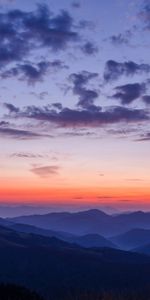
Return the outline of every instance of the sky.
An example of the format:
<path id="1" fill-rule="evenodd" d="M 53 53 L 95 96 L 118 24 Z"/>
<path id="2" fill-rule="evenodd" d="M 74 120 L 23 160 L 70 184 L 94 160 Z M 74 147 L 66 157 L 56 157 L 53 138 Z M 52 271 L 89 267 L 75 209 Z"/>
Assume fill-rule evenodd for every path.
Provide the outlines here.
<path id="1" fill-rule="evenodd" d="M 42 1 L 0 0 L 0 7 L 0 144 L 0 203 L 6 203 L 63 204 L 67 203 L 71 205 L 108 205 L 126 209 L 142 207 L 150 210 L 150 69 L 149 49 L 150 45 L 150 0 L 107 0 L 103 1 L 95 0 L 60 0 Z"/>

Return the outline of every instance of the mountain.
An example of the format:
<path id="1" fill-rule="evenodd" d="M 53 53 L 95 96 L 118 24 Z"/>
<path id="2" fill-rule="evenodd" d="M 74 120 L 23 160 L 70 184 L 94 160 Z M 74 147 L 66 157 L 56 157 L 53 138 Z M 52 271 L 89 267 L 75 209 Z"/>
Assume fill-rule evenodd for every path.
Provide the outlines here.
<path id="1" fill-rule="evenodd" d="M 117 215 L 115 218 L 115 221 L 119 223 L 117 224 L 123 225 L 121 224 L 126 224 L 127 227 L 137 228 L 141 228 L 150 229 L 150 212 L 137 211 L 135 212 Z"/>
<path id="2" fill-rule="evenodd" d="M 135 252 L 147 255 L 150 255 L 150 241 L 149 243 L 139 247 L 133 249 L 132 251 Z"/>
<path id="3" fill-rule="evenodd" d="M 47 211 L 51 211 L 49 206 L 28 205 L 23 205 L 7 204 L 9 205 L 0 204 L 0 217 L 4 217 L 2 218 L 9 217 L 15 217 L 19 216 L 23 214 L 25 215 L 29 215 L 39 213 L 37 214 L 43 213 L 43 214 L 47 212 Z"/>
<path id="4" fill-rule="evenodd" d="M 66 232 L 58 231 L 56 231 L 45 229 L 31 225 L 26 224 L 12 223 L 8 225 L 7 225 L 10 229 L 14 229 L 16 231 L 27 233 L 31 233 L 44 236 L 51 237 L 56 237 L 60 239 L 69 240 L 69 238 L 73 237 L 75 235 L 70 234 Z"/>
<path id="5" fill-rule="evenodd" d="M 150 299 L 150 289 L 146 287 L 146 289 L 130 291 L 120 291 L 122 292 L 117 291 L 113 292 L 109 291 L 108 292 L 104 291 L 98 292 L 95 291 L 91 292 L 86 292 L 86 296 L 82 291 L 77 293 L 74 291 L 66 291 L 66 297 L 64 294 L 64 298 L 61 294 L 61 298 L 54 298 L 54 296 L 53 295 L 53 300 L 83 300 L 91 300 L 95 299 L 100 300 L 104 299 L 115 300 L 123 300 L 127 299 L 134 300 L 145 300 Z M 20 286 L 12 284 L 0 284 L 0 299 L 5 300 L 46 300 L 48 299 L 42 297 L 36 293 L 22 286 Z M 51 296 L 47 298 L 52 300 Z"/>
<path id="6" fill-rule="evenodd" d="M 91 210 L 74 213 L 65 212 L 61 213 L 52 213 L 44 215 L 39 215 L 25 216 L 8 219 L 13 222 L 14 222 L 27 224 L 32 225 L 46 229 L 50 229 L 55 231 L 59 231 L 59 230 L 68 232 L 74 234 L 79 234 L 99 233 L 99 230 L 105 221 L 107 223 L 111 217 L 103 212 L 100 211 L 95 209 Z"/>
<path id="7" fill-rule="evenodd" d="M 19 232 L 0 226 L 0 282 L 7 282 L 24 285 L 29 288 L 37 291 L 45 296 L 51 295 L 51 299 L 68 299 L 66 293 L 73 291 L 77 293 L 81 292 L 84 293 L 88 290 L 89 292 L 113 289 L 132 288 L 142 287 L 148 284 L 150 280 L 150 257 L 136 253 L 129 252 L 108 248 L 95 248 L 90 249 L 84 248 L 61 241 L 55 238 L 44 237 L 38 235 Z"/>
<path id="8" fill-rule="evenodd" d="M 86 248 L 97 247 L 102 248 L 100 247 L 117 248 L 117 246 L 112 242 L 102 236 L 98 234 L 87 234 L 87 235 L 71 237 L 66 240 L 69 242 L 71 242 L 79 245 Z"/>
<path id="9" fill-rule="evenodd" d="M 0 216 L 0 225 L 5 226 L 11 226 L 12 222 L 7 220 L 8 219 L 1 218 Z"/>
<path id="10" fill-rule="evenodd" d="M 150 277 L 150 259 L 144 256 L 133 253 L 120 252 L 107 249 L 102 249 L 98 251 L 90 250 L 86 250 L 81 248 L 61 247 L 41 246 L 43 247 L 33 246 L 27 247 L 15 247 L 9 246 L 4 248 L 0 248 L 0 282 L 8 281 L 13 283 L 22 284 L 44 295 L 51 295 L 52 299 L 55 299 L 52 295 L 59 295 L 56 299 L 63 299 L 62 295 L 70 290 L 79 291 L 100 291 L 101 289 L 110 290 L 108 289 L 134 288 L 141 287 L 149 283 Z"/>
<path id="11" fill-rule="evenodd" d="M 122 249 L 129 250 L 142 246 L 148 243 L 150 243 L 150 230 L 146 229 L 133 229 L 123 234 L 112 237 L 110 240 L 114 243 L 119 247 Z"/>
<path id="12" fill-rule="evenodd" d="M 27 233 L 31 233 L 44 236 L 51 237 L 55 237 L 59 239 L 63 240 L 67 242 L 77 244 L 83 247 L 89 248 L 94 247 L 107 247 L 116 248 L 117 246 L 112 242 L 102 236 L 98 234 L 91 234 L 80 236 L 75 235 L 64 232 L 60 232 L 56 231 L 48 230 L 33 226 L 34 225 L 21 224 L 15 223 L 8 227 L 17 231 Z"/>
<path id="13" fill-rule="evenodd" d="M 5 300 L 24 300 L 44 300 L 43 298 L 36 293 L 29 290 L 21 286 L 19 286 L 11 284 L 0 284 L 0 299 Z"/>
<path id="14" fill-rule="evenodd" d="M 69 244 L 65 242 L 54 237 L 45 237 L 41 235 L 35 235 L 37 234 L 19 232 L 9 228 L 8 227 L 0 226 L 0 248 L 15 247 L 19 247 L 17 248 L 24 247 L 30 247 L 34 246 L 39 247 L 56 247 L 60 246 L 63 247 L 69 245 Z"/>
<path id="15" fill-rule="evenodd" d="M 44 215 L 36 215 L 24 216 L 13 218 L 9 218 L 6 220 L 17 223 L 22 223 L 39 227 L 50 230 L 57 231 L 62 231 L 77 235 L 98 234 L 107 237 L 120 234 L 135 228 L 150 229 L 150 213 L 147 213 L 139 211 L 131 213 L 126 214 L 114 215 L 109 215 L 97 209 L 92 209 L 94 210 L 90 210 L 72 213 L 67 212 L 59 213 L 51 213 Z"/>

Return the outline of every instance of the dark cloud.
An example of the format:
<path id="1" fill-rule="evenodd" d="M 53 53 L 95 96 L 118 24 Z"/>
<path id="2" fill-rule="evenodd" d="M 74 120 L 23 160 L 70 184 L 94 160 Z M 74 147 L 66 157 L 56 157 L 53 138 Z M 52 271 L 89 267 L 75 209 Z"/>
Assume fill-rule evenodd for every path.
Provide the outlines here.
<path id="1" fill-rule="evenodd" d="M 87 42 L 81 47 L 81 51 L 82 50 L 84 54 L 89 55 L 93 55 L 97 53 L 98 52 L 98 48 L 92 43 L 91 42 Z"/>
<path id="2" fill-rule="evenodd" d="M 4 107 L 8 109 L 10 113 L 18 113 L 19 112 L 19 108 L 10 103 L 4 103 L 4 105 L 3 103 Z"/>
<path id="3" fill-rule="evenodd" d="M 56 60 L 51 62 L 47 61 L 41 61 L 35 64 L 36 63 L 32 63 L 28 62 L 23 64 L 18 64 L 14 67 L 9 69 L 10 70 L 2 70 L 0 73 L 1 78 L 4 79 L 12 77 L 18 77 L 19 80 L 24 80 L 28 82 L 29 84 L 33 84 L 37 82 L 42 81 L 45 75 L 47 75 L 48 71 L 60 70 L 61 69 L 66 68 L 66 67 L 60 60 Z"/>
<path id="4" fill-rule="evenodd" d="M 80 3 L 76 1 L 75 1 L 73 2 L 72 3 L 72 7 L 76 8 L 80 8 Z"/>
<path id="5" fill-rule="evenodd" d="M 54 103 L 53 102 L 52 107 L 54 107 L 55 109 L 62 110 L 62 108 L 63 108 L 61 103 L 57 102 L 58 103 Z"/>
<path id="6" fill-rule="evenodd" d="M 149 121 L 149 115 L 147 111 L 143 109 L 133 109 L 127 108 L 120 106 L 113 107 L 109 107 L 105 110 L 101 110 L 95 106 L 95 111 L 90 108 L 84 109 L 77 109 L 63 108 L 60 110 L 51 109 L 49 105 L 42 108 L 35 106 L 28 106 L 14 116 L 18 118 L 26 118 L 53 123 L 59 127 L 65 128 L 80 127 L 99 127 L 110 124 L 116 124 L 122 122 L 130 123 L 134 123 L 146 121 Z"/>
<path id="7" fill-rule="evenodd" d="M 106 62 L 106 64 L 104 73 L 104 77 L 105 81 L 113 81 L 118 79 L 122 76 L 124 75 L 127 76 L 132 76 L 136 74 L 140 74 L 141 72 L 145 73 L 149 73 L 150 71 L 150 65 L 146 64 L 138 64 L 132 61 L 124 62 L 123 63 L 117 62 L 113 60 L 110 60 Z"/>
<path id="8" fill-rule="evenodd" d="M 14 153 L 9 156 L 13 158 L 15 157 L 20 158 L 27 158 L 31 159 L 36 158 L 42 158 L 44 157 L 40 154 L 36 154 L 24 152 L 17 152 L 19 153 Z"/>
<path id="9" fill-rule="evenodd" d="M 5 127 L 0 127 L 0 135 L 1 137 L 5 137 L 19 139 L 23 140 L 39 138 L 40 136 L 40 138 L 43 136 L 37 133 L 33 133 L 35 132 L 23 130 Z"/>
<path id="10" fill-rule="evenodd" d="M 96 133 L 88 131 L 81 131 L 83 132 L 79 131 L 76 131 L 74 127 L 73 130 L 74 131 L 66 132 L 65 131 L 64 136 L 67 137 L 95 137 L 96 135 Z"/>
<path id="11" fill-rule="evenodd" d="M 129 104 L 133 102 L 135 100 L 142 96 L 142 95 L 145 91 L 145 84 L 133 83 L 135 84 L 128 84 L 120 86 L 119 86 L 115 88 L 116 92 L 113 96 L 113 98 L 115 98 L 121 100 L 121 103 L 124 104 Z"/>
<path id="12" fill-rule="evenodd" d="M 47 97 L 49 96 L 48 92 L 44 91 L 39 93 L 33 92 L 29 93 L 33 96 L 34 96 L 39 100 L 43 100 Z"/>
<path id="13" fill-rule="evenodd" d="M 88 108 L 89 106 L 93 106 L 95 100 L 98 98 L 99 94 L 96 90 L 87 88 L 87 83 L 88 85 L 89 81 L 98 77 L 98 74 L 85 71 L 84 71 L 80 73 L 74 73 L 70 75 L 70 80 L 72 81 L 73 85 L 73 91 L 74 95 L 78 95 L 79 96 L 79 100 L 77 105 L 84 108 Z"/>
<path id="14" fill-rule="evenodd" d="M 59 171 L 60 168 L 57 166 L 44 166 L 40 167 L 33 167 L 30 171 L 36 175 L 40 176 L 40 177 L 44 178 L 54 175 L 58 175 Z"/>
<path id="15" fill-rule="evenodd" d="M 95 29 L 95 25 L 92 21 L 86 20 L 80 20 L 79 24 L 76 26 L 78 29 L 84 29 L 82 30 L 87 29 L 88 29 L 92 31 Z"/>
<path id="16" fill-rule="evenodd" d="M 0 13 L 0 65 L 1 67 L 10 62 L 23 60 L 28 54 L 37 49 L 41 47 L 48 49 L 52 51 L 60 51 L 65 49 L 69 43 L 79 40 L 79 35 L 77 31 L 75 31 L 74 22 L 71 16 L 66 11 L 62 10 L 59 14 L 55 15 L 51 12 L 50 12 L 48 7 L 44 5 L 39 5 L 35 11 L 28 12 L 17 9 L 11 10 L 4 12 Z"/>
<path id="17" fill-rule="evenodd" d="M 112 35 L 110 38 L 111 43 L 115 46 L 126 45 L 128 45 L 131 38 L 132 34 L 130 30 L 127 30 L 126 32 L 115 35 Z"/>
<path id="18" fill-rule="evenodd" d="M 135 141 L 140 141 L 138 142 L 143 141 L 150 141 L 150 132 L 147 133 L 142 135 L 140 135 L 142 136 Z"/>
<path id="19" fill-rule="evenodd" d="M 43 135 L 39 133 L 26 130 L 19 129 L 12 126 L 9 122 L 3 121 L 1 121 L 0 124 L 0 137 L 12 138 L 15 139 L 26 140 L 40 138 L 44 137 L 48 137 L 48 135 Z M 10 105 L 7 105 L 7 107 L 11 114 L 12 112 L 16 114 L 20 112 L 16 107 L 16 111 L 14 106 L 11 107 L 11 103 Z M 50 138 L 50 135 L 49 136 Z"/>
<path id="20" fill-rule="evenodd" d="M 149 30 L 150 28 L 150 2 L 149 0 L 145 0 L 144 3 L 144 4 L 138 16 L 143 21 L 144 25 L 144 29 Z"/>
<path id="21" fill-rule="evenodd" d="M 143 100 L 145 104 L 150 105 L 150 95 L 145 95 L 142 97 L 142 101 Z"/>
<path id="22" fill-rule="evenodd" d="M 107 132 L 109 134 L 120 136 L 120 135 L 122 136 L 126 136 L 126 135 L 130 136 L 128 135 L 132 133 L 137 133 L 137 127 L 134 128 L 132 127 L 128 128 L 124 128 L 116 129 L 108 129 Z"/>
<path id="23" fill-rule="evenodd" d="M 6 127 L 4 126 L 9 126 L 9 122 L 4 121 L 0 121 L 0 127 L 4 127 L 2 126 Z"/>

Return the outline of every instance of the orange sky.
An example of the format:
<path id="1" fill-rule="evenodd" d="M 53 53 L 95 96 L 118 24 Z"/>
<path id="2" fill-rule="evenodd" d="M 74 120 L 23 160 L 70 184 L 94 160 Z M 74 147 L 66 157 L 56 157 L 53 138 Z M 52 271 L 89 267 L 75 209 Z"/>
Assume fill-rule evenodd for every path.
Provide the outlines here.
<path id="1" fill-rule="evenodd" d="M 87 187 L 77 188 L 73 187 L 67 188 L 59 188 L 27 187 L 23 187 L 9 187 L 8 188 L 2 187 L 0 189 L 0 198 L 3 202 L 4 199 L 7 202 L 18 202 L 22 203 L 23 201 L 27 202 L 44 203 L 64 203 L 62 202 L 78 204 L 83 203 L 89 203 L 93 204 L 97 203 L 115 204 L 121 201 L 131 201 L 135 203 L 139 202 L 145 204 L 150 202 L 150 192 L 149 187 L 145 188 L 141 187 L 100 187 Z"/>

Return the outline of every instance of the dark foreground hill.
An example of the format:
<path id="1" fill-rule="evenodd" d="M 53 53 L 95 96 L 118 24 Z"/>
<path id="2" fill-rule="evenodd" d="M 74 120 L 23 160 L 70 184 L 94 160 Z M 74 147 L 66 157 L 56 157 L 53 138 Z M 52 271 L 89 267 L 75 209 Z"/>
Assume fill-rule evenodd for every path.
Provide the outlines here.
<path id="1" fill-rule="evenodd" d="M 34 292 L 32 292 L 27 289 L 23 287 L 10 284 L 0 284 L 0 299 L 3 300 L 44 300 L 43 298 L 36 293 Z"/>
<path id="2" fill-rule="evenodd" d="M 52 295 L 48 295 L 45 299 L 36 293 L 25 288 L 24 287 L 11 284 L 0 284 L 0 299 L 3 300 L 146 300 L 150 299 L 150 290 L 148 289 L 141 290 L 135 291 L 136 290 L 130 291 L 123 290 L 119 292 L 105 292 L 107 291 L 99 292 L 94 292 L 96 291 L 88 292 L 89 291 L 83 292 L 79 292 L 77 295 L 75 292 L 66 290 L 66 295 L 61 295 L 61 296 L 54 299 Z"/>
<path id="3" fill-rule="evenodd" d="M 66 291 L 66 296 L 64 295 L 59 296 L 54 299 L 51 295 L 50 295 L 45 298 L 42 297 L 36 293 L 25 288 L 24 287 L 11 284 L 0 284 L 0 299 L 3 300 L 146 300 L 150 299 L 150 291 L 148 288 L 143 290 L 134 291 L 128 291 L 124 290 L 120 292 L 105 292 L 107 291 L 99 292 L 93 292 L 95 291 L 90 292 L 86 291 L 87 292 L 79 292 L 77 295 L 75 292 L 71 291 Z"/>
<path id="4" fill-rule="evenodd" d="M 66 295 L 66 292 L 71 291 L 77 294 L 81 292 L 99 292 L 103 289 L 109 291 L 109 290 L 134 289 L 148 285 L 150 281 L 150 261 L 137 256 L 122 253 L 118 259 L 118 253 L 112 255 L 111 251 L 105 255 L 105 250 L 102 250 L 96 253 L 93 251 L 86 251 L 82 249 L 66 249 L 42 247 L 21 248 L 17 247 L 3 249 L 5 248 L 0 249 L 0 282 L 9 282 L 22 285 L 22 284 L 31 289 L 33 289 L 45 296 L 52 295 L 54 299 L 61 298 L 61 295 Z"/>
<path id="5" fill-rule="evenodd" d="M 102 290 L 115 290 L 141 288 L 149 284 L 150 280 L 150 258 L 144 255 L 107 248 L 86 249 L 75 245 L 71 245 L 55 238 L 42 237 L 37 235 L 20 233 L 3 227 L 0 230 L 0 282 L 8 282 L 23 285 L 40 293 L 45 297 L 50 296 L 52 300 L 59 300 L 65 299 L 69 300 L 69 293 L 76 295 L 87 293 L 95 293 L 99 294 Z"/>

